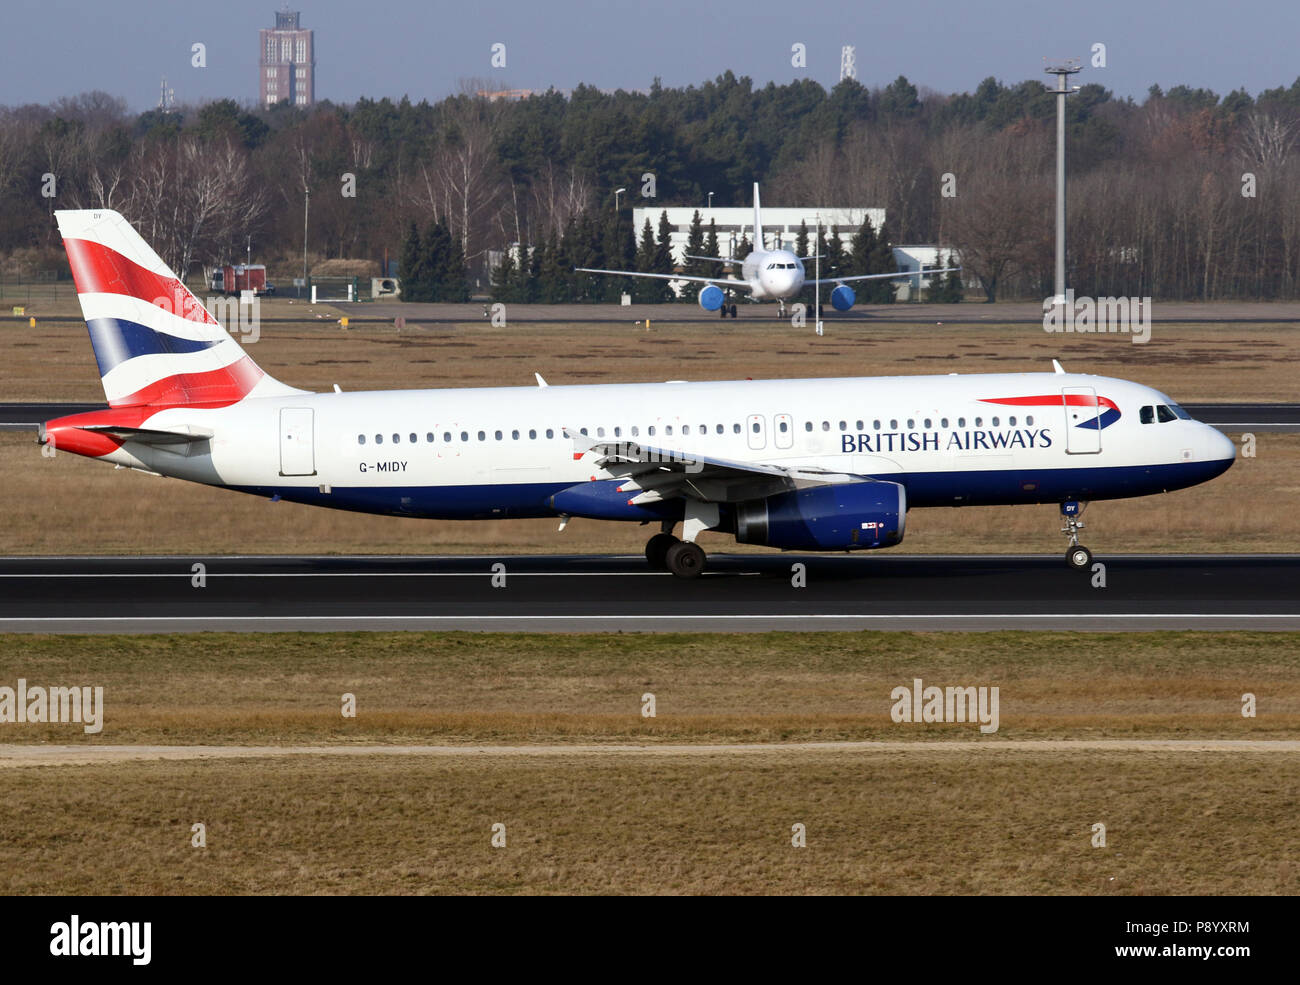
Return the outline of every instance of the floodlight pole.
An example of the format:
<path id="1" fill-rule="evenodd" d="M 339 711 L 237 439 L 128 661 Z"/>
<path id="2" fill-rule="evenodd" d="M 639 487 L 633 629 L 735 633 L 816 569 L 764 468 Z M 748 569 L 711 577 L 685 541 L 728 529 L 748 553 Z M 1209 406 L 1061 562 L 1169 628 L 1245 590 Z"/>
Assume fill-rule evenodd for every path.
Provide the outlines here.
<path id="1" fill-rule="evenodd" d="M 814 243 L 815 257 L 815 314 L 816 334 L 820 336 L 824 334 L 824 327 L 821 315 L 820 294 L 820 216 L 818 212 L 815 217 L 816 230 Z"/>
<path id="2" fill-rule="evenodd" d="M 1061 305 L 1065 304 L 1066 291 L 1065 258 L 1066 202 L 1065 116 L 1066 96 L 1078 91 L 1078 87 L 1069 87 L 1068 78 L 1082 69 L 1078 59 L 1069 59 L 1060 63 L 1047 66 L 1044 71 L 1057 76 L 1057 86 L 1054 91 L 1057 107 L 1056 188 L 1056 228 L 1055 251 L 1054 304 Z"/>

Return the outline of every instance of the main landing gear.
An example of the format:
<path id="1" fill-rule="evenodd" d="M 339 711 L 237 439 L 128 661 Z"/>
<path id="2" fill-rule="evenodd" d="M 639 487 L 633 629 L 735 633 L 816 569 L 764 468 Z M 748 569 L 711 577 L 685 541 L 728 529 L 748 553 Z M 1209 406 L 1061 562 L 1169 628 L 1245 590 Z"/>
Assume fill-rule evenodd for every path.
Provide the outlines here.
<path id="1" fill-rule="evenodd" d="M 657 571 L 667 571 L 680 578 L 696 578 L 703 572 L 706 560 L 705 552 L 697 544 L 680 540 L 670 532 L 672 524 L 665 524 L 668 529 L 651 537 L 646 545 L 645 554 L 650 567 Z"/>
<path id="2" fill-rule="evenodd" d="M 719 307 L 719 314 L 721 318 L 725 318 L 730 317 L 734 319 L 737 317 L 737 308 L 736 304 L 724 304 Z"/>
<path id="3" fill-rule="evenodd" d="M 1078 532 L 1086 526 L 1080 518 L 1087 504 L 1076 501 L 1066 501 L 1061 504 L 1060 510 L 1065 524 L 1060 531 L 1068 535 L 1070 545 L 1065 554 L 1066 565 L 1075 570 L 1088 570 L 1092 560 L 1091 550 L 1079 543 Z"/>

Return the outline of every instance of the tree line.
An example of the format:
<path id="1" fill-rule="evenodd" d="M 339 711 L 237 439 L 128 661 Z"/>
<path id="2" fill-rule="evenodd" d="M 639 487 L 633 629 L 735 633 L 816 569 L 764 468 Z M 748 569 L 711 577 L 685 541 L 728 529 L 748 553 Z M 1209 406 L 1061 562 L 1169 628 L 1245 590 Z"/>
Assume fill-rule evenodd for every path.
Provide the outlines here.
<path id="1" fill-rule="evenodd" d="M 54 208 L 101 207 L 122 210 L 173 267 L 188 271 L 244 256 L 289 266 L 335 256 L 406 262 L 443 297 L 500 291 L 543 299 L 608 298 L 628 285 L 561 275 L 566 265 L 662 269 L 664 239 L 655 228 L 633 230 L 628 216 L 646 175 L 653 175 L 654 197 L 635 203 L 746 205 L 753 180 L 762 181 L 769 206 L 884 207 L 888 221 L 876 244 L 935 244 L 960 254 L 967 279 L 987 297 L 1043 297 L 1052 291 L 1054 97 L 1039 79 L 1007 85 L 990 77 L 965 94 L 942 94 L 920 89 L 905 78 L 871 89 L 849 79 L 828 90 L 809 80 L 760 86 L 727 72 L 703 85 L 607 93 L 588 86 L 512 101 L 482 97 L 477 83 L 437 103 L 364 99 L 347 106 L 245 108 L 228 99 L 180 110 L 133 113 L 105 93 L 90 93 L 48 104 L 0 108 L 0 248 L 6 266 L 61 267 Z M 1290 193 L 1300 176 L 1300 85 L 1299 81 L 1257 94 L 1153 87 L 1140 102 L 1087 83 L 1067 101 L 1070 283 L 1081 294 L 1191 299 L 1300 297 L 1300 197 Z M 612 217 L 617 188 L 632 190 Z M 632 293 L 653 296 L 663 288 L 645 285 Z M 507 256 L 504 272 L 488 261 Z"/>

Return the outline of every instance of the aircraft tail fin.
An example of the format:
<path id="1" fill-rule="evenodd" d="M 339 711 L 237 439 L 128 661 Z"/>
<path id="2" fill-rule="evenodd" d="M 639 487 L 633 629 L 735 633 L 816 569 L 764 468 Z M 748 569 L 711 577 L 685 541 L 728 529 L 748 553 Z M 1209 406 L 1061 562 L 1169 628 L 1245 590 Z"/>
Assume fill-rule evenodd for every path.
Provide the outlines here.
<path id="1" fill-rule="evenodd" d="M 55 213 L 108 402 L 111 407 L 233 404 L 254 393 L 261 395 L 300 393 L 266 375 L 127 221 L 115 210 L 92 210 L 60 210 Z"/>

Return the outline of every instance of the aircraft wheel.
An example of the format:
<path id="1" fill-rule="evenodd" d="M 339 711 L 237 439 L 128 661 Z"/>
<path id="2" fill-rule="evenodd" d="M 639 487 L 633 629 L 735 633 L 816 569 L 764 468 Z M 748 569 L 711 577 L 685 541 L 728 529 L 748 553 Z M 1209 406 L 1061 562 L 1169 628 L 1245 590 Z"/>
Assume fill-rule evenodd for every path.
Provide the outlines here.
<path id="1" fill-rule="evenodd" d="M 651 537 L 646 545 L 645 556 L 652 570 L 661 571 L 667 571 L 666 555 L 669 549 L 680 541 L 674 535 L 665 533 L 660 533 Z"/>
<path id="2" fill-rule="evenodd" d="M 729 306 L 729 313 L 731 318 L 735 319 L 737 316 L 737 307 L 734 303 Z"/>
<path id="3" fill-rule="evenodd" d="M 695 543 L 678 541 L 669 548 L 666 555 L 666 565 L 668 569 L 674 576 L 685 579 L 697 578 L 704 570 L 706 558 L 705 552 Z"/>
<path id="4" fill-rule="evenodd" d="M 1092 555 L 1089 549 L 1081 545 L 1077 545 L 1069 548 L 1066 553 L 1066 561 L 1069 567 L 1075 570 L 1086 570 L 1090 567 L 1092 559 Z"/>

